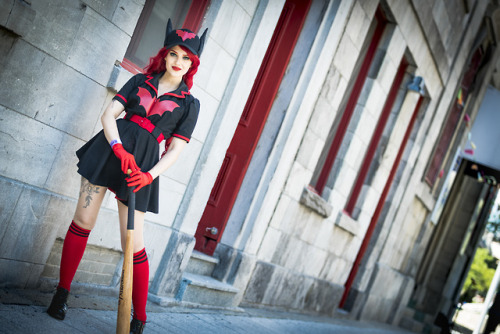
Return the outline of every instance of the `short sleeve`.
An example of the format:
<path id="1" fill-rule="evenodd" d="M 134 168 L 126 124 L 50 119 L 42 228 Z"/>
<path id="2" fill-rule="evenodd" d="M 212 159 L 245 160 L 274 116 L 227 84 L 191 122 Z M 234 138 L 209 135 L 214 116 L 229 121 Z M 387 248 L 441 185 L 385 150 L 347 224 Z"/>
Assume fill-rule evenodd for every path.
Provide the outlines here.
<path id="1" fill-rule="evenodd" d="M 122 105 L 126 106 L 127 105 L 130 93 L 138 86 L 138 82 L 140 81 L 142 74 L 137 74 L 128 80 L 125 85 L 121 88 L 113 98 L 113 100 L 115 100 L 119 101 Z"/>
<path id="2" fill-rule="evenodd" d="M 190 104 L 188 109 L 187 109 L 185 114 L 180 120 L 173 132 L 172 136 L 182 139 L 188 142 L 190 141 L 192 133 L 195 127 L 198 117 L 200 106 L 198 99 L 194 99 Z"/>

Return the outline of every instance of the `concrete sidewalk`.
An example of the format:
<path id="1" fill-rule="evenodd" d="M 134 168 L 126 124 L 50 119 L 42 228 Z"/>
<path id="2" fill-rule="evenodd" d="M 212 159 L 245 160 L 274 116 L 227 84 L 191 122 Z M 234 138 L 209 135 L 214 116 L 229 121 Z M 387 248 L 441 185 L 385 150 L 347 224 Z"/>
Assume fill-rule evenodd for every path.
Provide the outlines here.
<path id="1" fill-rule="evenodd" d="M 257 309 L 243 309 L 232 311 L 197 308 L 173 307 L 164 307 L 148 302 L 148 322 L 144 333 L 219 333 L 280 333 L 324 333 L 355 334 L 359 333 L 372 334 L 396 334 L 411 333 L 402 329 L 378 323 L 371 323 L 298 314 Z M 72 296 L 69 301 L 70 307 L 64 321 L 59 321 L 52 318 L 45 313 L 46 305 L 50 302 L 51 294 L 32 291 L 0 289 L 0 333 L 35 333 L 39 334 L 50 333 L 116 333 L 116 298 L 107 296 L 100 297 L 81 295 Z"/>

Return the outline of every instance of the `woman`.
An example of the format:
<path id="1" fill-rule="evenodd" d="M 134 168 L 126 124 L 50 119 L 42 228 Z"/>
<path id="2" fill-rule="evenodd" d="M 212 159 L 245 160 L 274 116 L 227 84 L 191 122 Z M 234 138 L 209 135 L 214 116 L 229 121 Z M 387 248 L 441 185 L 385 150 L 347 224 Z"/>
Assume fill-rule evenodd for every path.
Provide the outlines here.
<path id="1" fill-rule="evenodd" d="M 151 58 L 144 74 L 139 74 L 130 79 L 115 96 L 100 118 L 104 129 L 77 151 L 79 172 L 82 176 L 81 190 L 75 214 L 64 241 L 60 269 L 60 280 L 55 294 L 47 311 L 54 318 L 63 320 L 67 310 L 67 301 L 71 283 L 84 252 L 90 232 L 95 225 L 98 213 L 107 189 L 113 191 L 117 198 L 122 248 L 125 246 L 127 219 L 127 187 L 135 187 L 136 199 L 133 269 L 133 288 L 132 297 L 134 310 L 131 325 L 131 333 L 142 333 L 146 322 L 146 309 L 149 275 L 149 266 L 143 238 L 144 213 L 148 211 L 158 213 L 159 176 L 174 163 L 185 146 L 189 141 L 197 120 L 199 109 L 199 101 L 192 96 L 189 91 L 193 84 L 193 77 L 198 68 L 200 55 L 204 45 L 206 30 L 200 38 L 190 30 L 184 29 L 173 30 L 169 19 L 164 45 L 155 57 Z M 160 159 L 159 144 L 167 138 L 164 152 Z M 124 118 L 117 120 L 124 110 L 126 114 Z"/>

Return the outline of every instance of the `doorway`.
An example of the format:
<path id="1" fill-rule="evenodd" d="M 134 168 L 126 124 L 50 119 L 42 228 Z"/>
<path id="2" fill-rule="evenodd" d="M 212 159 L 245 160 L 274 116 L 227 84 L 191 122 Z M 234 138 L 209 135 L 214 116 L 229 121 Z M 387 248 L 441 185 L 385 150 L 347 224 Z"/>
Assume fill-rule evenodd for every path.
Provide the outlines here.
<path id="1" fill-rule="evenodd" d="M 255 81 L 235 132 L 222 164 L 195 234 L 196 241 L 195 249 L 208 255 L 213 255 L 217 245 L 221 239 L 238 193 L 271 108 L 306 17 L 311 1 L 297 0 L 287 0 L 284 6 Z"/>

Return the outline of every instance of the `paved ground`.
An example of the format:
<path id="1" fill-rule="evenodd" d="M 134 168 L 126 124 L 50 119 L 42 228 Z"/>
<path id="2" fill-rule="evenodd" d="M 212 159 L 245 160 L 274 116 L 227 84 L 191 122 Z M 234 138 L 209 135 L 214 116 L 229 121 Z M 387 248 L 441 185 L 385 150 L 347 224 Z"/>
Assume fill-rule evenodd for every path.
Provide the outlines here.
<path id="1" fill-rule="evenodd" d="M 465 303 L 462 307 L 455 315 L 454 319 L 456 331 L 453 334 L 457 333 L 462 334 L 472 334 L 478 325 L 481 319 L 481 314 L 485 307 L 483 303 Z M 482 328 L 483 330 L 487 320 L 487 315 L 482 323 Z M 495 334 L 500 334 L 500 326 L 497 326 Z M 479 332 L 482 333 L 482 330 Z"/>
<path id="2" fill-rule="evenodd" d="M 462 309 L 458 311 L 455 315 L 455 323 L 462 328 L 461 333 L 465 334 L 469 334 L 473 332 L 480 320 L 480 316 L 484 306 L 482 303 L 467 303 L 462 306 Z"/>
<path id="3" fill-rule="evenodd" d="M 378 323 L 371 323 L 305 315 L 256 309 L 243 309 L 232 311 L 195 308 L 169 307 L 161 307 L 153 303 L 148 303 L 148 322 L 144 333 L 191 333 L 195 334 L 208 333 L 224 334 L 229 333 L 270 333 L 274 334 L 289 333 L 304 334 L 308 333 L 371 334 L 406 334 L 411 333 L 402 329 Z M 46 305 L 50 302 L 51 294 L 22 290 L 0 289 L 0 333 L 35 333 L 39 334 L 50 333 L 115 333 L 116 323 L 116 298 L 107 296 L 95 297 L 80 295 L 72 296 L 69 301 L 70 308 L 64 321 L 59 321 L 52 318 L 45 313 Z"/>

